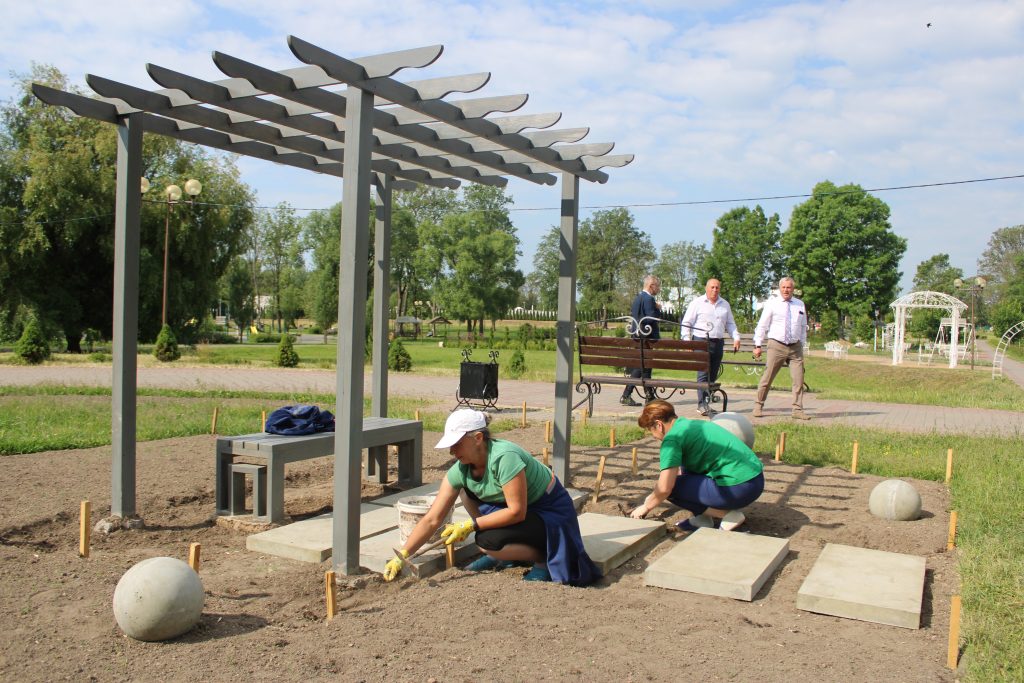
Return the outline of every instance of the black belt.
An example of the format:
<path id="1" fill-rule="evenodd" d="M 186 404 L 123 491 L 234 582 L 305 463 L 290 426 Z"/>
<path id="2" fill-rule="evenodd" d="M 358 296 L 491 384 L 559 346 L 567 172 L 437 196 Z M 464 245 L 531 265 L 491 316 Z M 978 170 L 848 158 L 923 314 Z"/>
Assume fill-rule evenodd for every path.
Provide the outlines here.
<path id="1" fill-rule="evenodd" d="M 771 337 L 771 341 L 775 341 L 780 344 L 788 346 L 799 344 L 801 342 L 797 341 L 788 344 L 779 340 L 772 338 Z"/>

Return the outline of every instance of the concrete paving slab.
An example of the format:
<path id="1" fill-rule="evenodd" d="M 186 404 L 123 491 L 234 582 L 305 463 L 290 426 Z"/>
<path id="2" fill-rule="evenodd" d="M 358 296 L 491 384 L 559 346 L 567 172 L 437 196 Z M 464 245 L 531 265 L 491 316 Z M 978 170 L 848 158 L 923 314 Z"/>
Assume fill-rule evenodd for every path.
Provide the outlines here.
<path id="1" fill-rule="evenodd" d="M 766 581 L 784 560 L 789 551 L 789 543 L 787 539 L 702 528 L 694 532 L 649 566 L 644 573 L 645 585 L 743 600 L 751 602 Z"/>
<path id="2" fill-rule="evenodd" d="M 926 559 L 922 557 L 827 543 L 797 594 L 797 608 L 807 611 L 913 629 L 919 629 L 926 569 Z"/>
<path id="3" fill-rule="evenodd" d="M 394 555 L 393 549 L 399 547 L 399 530 L 397 529 L 362 540 L 360 544 L 360 565 L 370 571 L 383 572 L 385 565 Z M 412 560 L 418 574 L 421 578 L 443 571 L 446 567 L 445 552 L 444 548 L 436 548 Z M 466 541 L 455 550 L 455 562 L 460 565 L 480 554 L 474 542 L 475 536 L 471 534 Z M 457 522 L 459 510 L 455 514 Z"/>
<path id="4" fill-rule="evenodd" d="M 308 562 L 320 563 L 332 555 L 333 512 L 250 535 L 246 538 L 246 548 L 251 551 Z M 360 537 L 364 539 L 397 528 L 398 524 L 398 514 L 394 509 L 363 503 L 360 509 Z"/>
<path id="5" fill-rule="evenodd" d="M 580 529 L 587 553 L 604 574 L 613 570 L 628 560 L 663 540 L 666 530 L 664 522 L 649 520 L 640 520 L 619 516 L 614 516 L 588 512 L 579 516 Z"/>

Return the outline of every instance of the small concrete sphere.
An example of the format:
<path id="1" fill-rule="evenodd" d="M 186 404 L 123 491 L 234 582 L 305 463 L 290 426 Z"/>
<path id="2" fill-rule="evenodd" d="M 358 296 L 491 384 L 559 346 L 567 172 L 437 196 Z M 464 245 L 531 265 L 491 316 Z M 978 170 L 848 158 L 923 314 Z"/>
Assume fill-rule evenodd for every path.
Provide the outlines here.
<path id="1" fill-rule="evenodd" d="M 905 481 L 897 479 L 890 479 L 880 482 L 872 491 L 869 498 L 869 509 L 872 514 L 883 519 L 894 521 L 911 521 L 916 520 L 920 517 L 922 506 L 921 496 L 911 484 Z"/>
<path id="2" fill-rule="evenodd" d="M 114 592 L 113 605 L 114 616 L 119 626 L 129 636 L 140 641 L 160 641 L 176 637 L 190 630 L 200 620 L 204 602 L 204 590 L 198 575 L 188 564 L 178 559 L 167 557 L 156 557 L 141 561 L 129 569 L 118 582 Z"/>
<path id="3" fill-rule="evenodd" d="M 724 428 L 736 436 L 746 444 L 749 448 L 753 448 L 755 439 L 754 428 L 750 421 L 746 416 L 739 413 L 731 412 L 724 412 L 713 415 L 712 422 Z"/>

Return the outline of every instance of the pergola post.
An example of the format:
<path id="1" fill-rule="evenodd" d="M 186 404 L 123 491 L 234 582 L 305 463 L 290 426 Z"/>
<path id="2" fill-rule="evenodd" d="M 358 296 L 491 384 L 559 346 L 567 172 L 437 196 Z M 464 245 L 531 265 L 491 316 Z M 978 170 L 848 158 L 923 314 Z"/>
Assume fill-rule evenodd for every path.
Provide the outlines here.
<path id="1" fill-rule="evenodd" d="M 555 388 L 553 454 L 553 470 L 565 486 L 569 485 L 572 416 L 571 412 L 572 368 L 574 353 L 574 326 L 576 314 L 576 278 L 579 178 L 573 174 L 563 173 L 562 180 L 559 261 L 558 316 L 556 333 L 557 347 L 555 371 Z"/>
<path id="2" fill-rule="evenodd" d="M 347 111 L 345 123 L 344 174 L 342 204 L 338 318 L 339 324 L 336 377 L 336 425 L 334 459 L 333 527 L 333 567 L 345 575 L 359 572 L 360 511 L 363 382 L 366 276 L 369 241 L 370 167 L 373 124 L 373 94 L 350 85 L 346 91 Z M 349 333 L 341 333 L 342 324 L 351 328 Z"/>
<path id="3" fill-rule="evenodd" d="M 951 312 L 950 356 L 949 367 L 956 368 L 958 364 L 959 323 L 959 312 L 956 307 L 952 307 Z"/>
<path id="4" fill-rule="evenodd" d="M 392 201 L 392 177 L 386 176 L 379 177 L 381 182 L 377 189 L 378 201 L 375 208 L 374 293 L 373 313 L 372 404 L 372 415 L 378 417 L 386 417 L 388 413 L 388 374 L 390 275 L 390 260 Z"/>
<path id="5" fill-rule="evenodd" d="M 136 513 L 136 447 L 137 349 L 139 301 L 141 179 L 143 123 L 141 114 L 130 114 L 121 118 L 117 127 L 116 193 L 115 204 L 113 328 L 112 357 L 112 420 L 111 515 L 123 518 L 134 517 Z"/>

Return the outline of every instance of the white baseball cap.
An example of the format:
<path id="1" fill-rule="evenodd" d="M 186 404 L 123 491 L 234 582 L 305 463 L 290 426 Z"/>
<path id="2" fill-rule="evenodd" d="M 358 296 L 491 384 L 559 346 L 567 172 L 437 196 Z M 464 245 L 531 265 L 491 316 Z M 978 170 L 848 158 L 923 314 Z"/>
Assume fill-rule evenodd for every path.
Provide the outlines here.
<path id="1" fill-rule="evenodd" d="M 487 428 L 487 421 L 485 413 L 470 409 L 460 409 L 450 414 L 446 421 L 444 435 L 436 445 L 437 449 L 449 448 L 457 442 L 467 433 L 481 430 Z"/>

